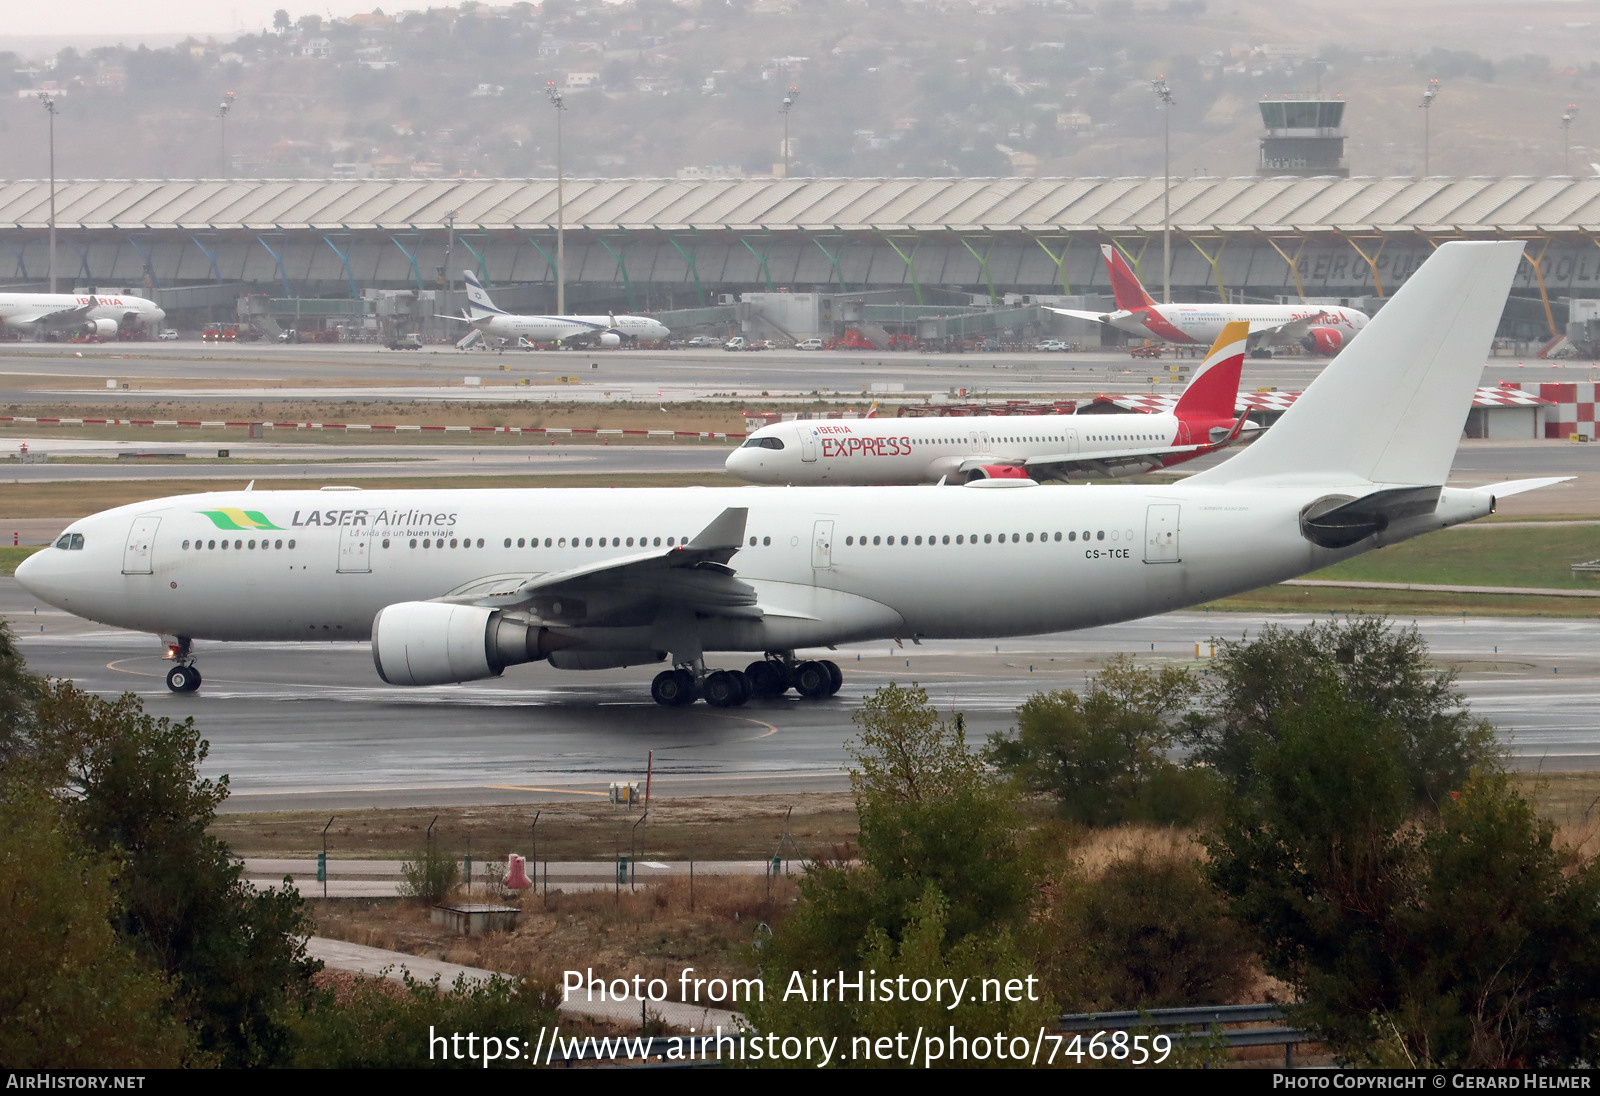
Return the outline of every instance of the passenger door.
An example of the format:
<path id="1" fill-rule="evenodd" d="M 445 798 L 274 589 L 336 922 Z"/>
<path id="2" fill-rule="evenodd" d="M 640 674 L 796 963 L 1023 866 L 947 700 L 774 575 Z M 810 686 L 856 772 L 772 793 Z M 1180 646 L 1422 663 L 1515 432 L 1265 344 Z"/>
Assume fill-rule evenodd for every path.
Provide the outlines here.
<path id="1" fill-rule="evenodd" d="M 161 518 L 153 517 L 136 518 L 132 524 L 125 547 L 122 569 L 122 574 L 153 574 L 153 547 L 156 533 Z"/>
<path id="2" fill-rule="evenodd" d="M 1180 562 L 1179 527 L 1180 506 L 1176 504 L 1152 504 L 1148 506 L 1144 561 L 1148 564 L 1173 563 Z"/>
<path id="3" fill-rule="evenodd" d="M 802 462 L 815 462 L 817 458 L 817 439 L 815 429 L 808 427 L 801 427 L 799 434 Z"/>
<path id="4" fill-rule="evenodd" d="M 370 538 L 365 535 L 370 530 L 361 526 L 342 526 L 340 529 L 337 573 L 370 573 Z"/>
<path id="5" fill-rule="evenodd" d="M 817 520 L 814 525 L 812 545 L 812 568 L 819 570 L 831 569 L 832 561 L 831 555 L 834 526 L 834 520 Z"/>

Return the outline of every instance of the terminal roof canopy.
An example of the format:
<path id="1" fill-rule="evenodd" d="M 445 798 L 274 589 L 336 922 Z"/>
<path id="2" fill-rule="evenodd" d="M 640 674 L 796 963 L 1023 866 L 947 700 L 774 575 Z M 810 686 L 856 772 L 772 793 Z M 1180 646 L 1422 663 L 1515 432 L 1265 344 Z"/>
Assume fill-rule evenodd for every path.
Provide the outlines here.
<path id="1" fill-rule="evenodd" d="M 564 188 L 565 223 L 570 229 L 671 227 L 676 232 L 829 231 L 1005 233 L 1147 231 L 1162 225 L 1161 181 L 1141 178 L 1007 179 L 568 180 Z M 480 231 L 554 231 L 557 205 L 554 179 L 368 180 L 57 180 L 57 226 L 86 229 L 217 231 L 333 230 L 402 231 L 443 228 L 453 213 L 456 228 Z M 1171 222 L 1191 232 L 1332 231 L 1513 232 L 1600 229 L 1600 178 L 1531 177 L 1444 179 L 1250 177 L 1174 179 L 1171 194 Z M 0 182 L 0 226 L 33 231 L 48 226 L 49 183 L 38 180 Z M 1261 106 L 1292 108 L 1329 105 L 1288 100 Z"/>

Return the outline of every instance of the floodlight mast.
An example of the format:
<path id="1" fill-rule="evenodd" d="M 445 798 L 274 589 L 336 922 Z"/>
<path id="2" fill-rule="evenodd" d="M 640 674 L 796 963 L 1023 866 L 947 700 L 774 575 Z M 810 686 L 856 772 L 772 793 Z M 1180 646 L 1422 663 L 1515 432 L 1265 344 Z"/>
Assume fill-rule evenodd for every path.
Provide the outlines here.
<path id="1" fill-rule="evenodd" d="M 235 98 L 235 92 L 227 91 L 219 104 L 216 116 L 219 120 L 219 169 L 220 177 L 225 179 L 230 177 L 226 148 L 226 122 Z"/>
<path id="2" fill-rule="evenodd" d="M 787 90 L 780 107 L 780 112 L 783 117 L 783 152 L 784 174 L 785 179 L 789 178 L 790 166 L 789 113 L 795 103 L 799 98 L 800 90 L 796 85 L 790 85 Z"/>
<path id="3" fill-rule="evenodd" d="M 564 199 L 562 153 L 562 116 L 565 110 L 563 94 L 551 80 L 547 85 L 547 95 L 556 112 L 557 130 L 557 232 L 556 285 L 557 291 L 556 314 L 566 315 L 564 291 Z"/>
<path id="4" fill-rule="evenodd" d="M 1163 157 L 1164 167 L 1163 198 L 1163 303 L 1171 303 L 1170 279 L 1171 273 L 1170 238 L 1170 113 L 1173 103 L 1173 96 L 1163 74 L 1152 81 L 1152 87 L 1163 109 L 1164 129 Z"/>
<path id="5" fill-rule="evenodd" d="M 42 105 L 47 112 L 49 121 L 49 291 L 53 295 L 57 292 L 56 244 L 55 176 L 54 159 L 54 141 L 53 137 L 54 119 L 58 111 L 57 99 L 50 92 L 41 92 L 39 98 Z"/>
<path id="6" fill-rule="evenodd" d="M 1429 177 L 1431 173 L 1430 154 L 1430 127 L 1431 108 L 1440 90 L 1440 81 L 1436 78 L 1431 78 L 1423 93 L 1419 107 L 1424 111 L 1424 165 L 1423 178 Z"/>
<path id="7" fill-rule="evenodd" d="M 1570 129 L 1575 119 L 1577 108 L 1577 104 L 1568 104 L 1560 119 L 1560 123 L 1563 129 L 1564 144 L 1563 149 L 1563 174 L 1570 175 Z"/>

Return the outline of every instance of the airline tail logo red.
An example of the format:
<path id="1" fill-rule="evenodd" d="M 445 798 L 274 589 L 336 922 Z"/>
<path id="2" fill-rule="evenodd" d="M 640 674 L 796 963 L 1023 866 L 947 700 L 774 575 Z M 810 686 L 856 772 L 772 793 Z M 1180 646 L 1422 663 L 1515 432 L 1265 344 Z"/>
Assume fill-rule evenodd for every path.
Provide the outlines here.
<path id="1" fill-rule="evenodd" d="M 1201 368 L 1182 394 L 1173 412 L 1180 421 L 1191 424 L 1204 425 L 1218 421 L 1231 423 L 1235 421 L 1237 397 L 1250 326 L 1242 320 L 1226 323 Z"/>
<path id="2" fill-rule="evenodd" d="M 1132 269 L 1114 245 L 1102 244 L 1101 250 L 1108 268 L 1115 302 L 1120 310 L 1131 311 L 1154 307 L 1156 303 L 1147 293 Z"/>

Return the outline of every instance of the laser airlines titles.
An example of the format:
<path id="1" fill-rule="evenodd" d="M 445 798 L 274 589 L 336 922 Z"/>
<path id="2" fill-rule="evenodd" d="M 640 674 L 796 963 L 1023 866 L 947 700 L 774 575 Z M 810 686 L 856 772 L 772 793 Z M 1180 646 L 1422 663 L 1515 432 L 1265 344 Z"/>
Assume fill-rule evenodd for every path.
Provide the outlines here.
<path id="1" fill-rule="evenodd" d="M 397 526 L 414 527 L 425 527 L 456 526 L 458 513 L 433 513 L 414 510 L 402 511 L 380 510 L 373 514 L 367 509 L 345 509 L 307 512 L 295 511 L 291 524 L 295 527 L 324 526 L 365 526 L 369 524 L 379 527 Z"/>

